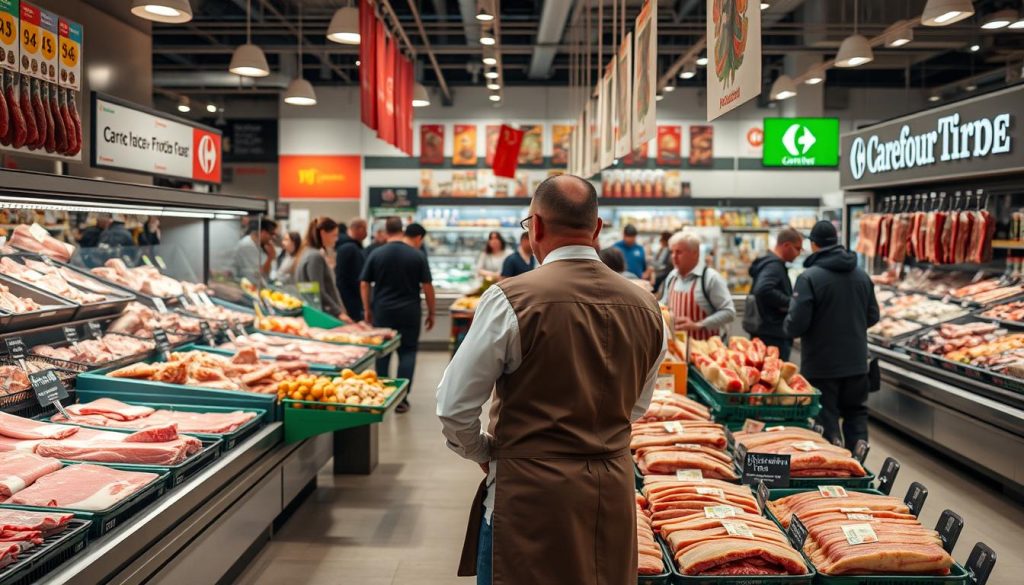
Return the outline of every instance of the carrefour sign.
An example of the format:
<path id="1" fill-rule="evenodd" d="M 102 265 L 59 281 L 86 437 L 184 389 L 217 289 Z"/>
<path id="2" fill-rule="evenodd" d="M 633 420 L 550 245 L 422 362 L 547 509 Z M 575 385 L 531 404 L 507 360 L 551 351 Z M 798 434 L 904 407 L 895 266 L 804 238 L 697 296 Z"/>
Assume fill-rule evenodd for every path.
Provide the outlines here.
<path id="1" fill-rule="evenodd" d="M 942 107 L 870 127 L 864 130 L 843 136 L 844 163 L 841 167 L 841 186 L 845 189 L 853 189 L 919 183 L 925 184 L 967 177 L 1024 172 L 1024 150 L 1017 145 L 1024 137 L 1017 122 L 1024 98 L 1024 91 L 1017 87 Z"/>
<path id="2" fill-rule="evenodd" d="M 765 118 L 764 123 L 764 131 L 762 161 L 764 166 L 777 167 L 834 167 L 838 164 L 839 154 L 839 123 L 837 118 Z"/>

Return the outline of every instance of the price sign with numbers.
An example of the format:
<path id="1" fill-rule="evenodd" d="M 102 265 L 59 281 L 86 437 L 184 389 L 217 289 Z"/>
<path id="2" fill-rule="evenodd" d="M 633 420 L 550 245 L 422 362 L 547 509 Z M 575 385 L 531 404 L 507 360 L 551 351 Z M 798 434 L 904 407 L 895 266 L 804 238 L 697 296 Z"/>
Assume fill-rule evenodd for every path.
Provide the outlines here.
<path id="1" fill-rule="evenodd" d="M 160 327 L 154 329 L 153 335 L 154 337 L 154 342 L 159 355 L 165 360 L 169 359 L 171 351 L 171 344 L 166 332 Z"/>
<path id="2" fill-rule="evenodd" d="M 57 376 L 52 368 L 37 372 L 29 373 L 29 380 L 38 401 L 40 405 L 46 407 L 59 401 L 68 398 L 69 394 L 66 388 Z"/>
<path id="3" fill-rule="evenodd" d="M 83 39 L 83 28 L 79 23 L 62 18 L 58 21 L 59 51 L 58 60 L 59 64 L 58 81 L 60 86 L 77 90 L 81 89 L 81 55 Z"/>
<path id="4" fill-rule="evenodd" d="M 25 358 L 26 352 L 24 341 L 21 337 L 12 336 L 4 339 L 7 350 L 10 357 L 15 360 L 22 360 Z"/>
<path id="5" fill-rule="evenodd" d="M 34 77 L 39 77 L 41 59 L 40 58 L 41 33 L 40 26 L 40 9 L 34 5 L 23 0 L 20 4 L 20 57 L 19 64 L 21 73 Z"/>
<path id="6" fill-rule="evenodd" d="M 64 337 L 68 343 L 73 345 L 79 342 L 79 338 L 78 333 L 76 328 L 71 326 L 65 326 L 62 328 Z"/>
<path id="7" fill-rule="evenodd" d="M 19 67 L 18 57 L 19 47 L 20 19 L 17 0 L 0 0 L 0 68 L 18 71 Z"/>
<path id="8" fill-rule="evenodd" d="M 95 321 L 91 321 L 86 325 L 93 339 L 99 339 L 103 336 L 101 325 Z"/>
<path id="9" fill-rule="evenodd" d="M 200 325 L 201 335 L 206 344 L 210 346 L 215 346 L 215 338 L 213 333 L 210 327 L 209 322 L 205 321 L 200 321 Z"/>
<path id="10" fill-rule="evenodd" d="M 57 58 L 58 46 L 58 16 L 54 13 L 44 9 L 40 9 L 40 32 L 40 66 L 38 77 L 47 81 L 56 82 L 58 74 L 58 62 Z"/>

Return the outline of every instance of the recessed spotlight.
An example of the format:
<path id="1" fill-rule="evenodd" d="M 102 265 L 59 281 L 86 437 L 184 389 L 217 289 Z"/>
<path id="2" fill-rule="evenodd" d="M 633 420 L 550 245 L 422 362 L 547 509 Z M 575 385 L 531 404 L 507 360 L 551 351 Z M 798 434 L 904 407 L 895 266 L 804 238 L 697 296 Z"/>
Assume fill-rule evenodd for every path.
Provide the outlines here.
<path id="1" fill-rule="evenodd" d="M 483 22 L 490 22 L 494 20 L 495 16 L 486 10 L 485 8 L 481 7 L 476 15 L 476 20 Z"/>
<path id="2" fill-rule="evenodd" d="M 979 44 L 972 44 L 969 48 L 970 52 L 976 52 L 980 51 L 981 47 Z"/>
<path id="3" fill-rule="evenodd" d="M 496 70 L 490 70 L 486 72 L 485 73 L 485 77 L 488 79 L 497 79 L 501 76 L 500 75 Z"/>
<path id="4" fill-rule="evenodd" d="M 663 92 L 669 93 L 675 91 L 676 88 L 675 85 L 669 84 L 670 85 L 666 85 L 663 89 Z"/>
<path id="5" fill-rule="evenodd" d="M 484 57 L 482 61 L 484 65 L 491 66 L 493 66 L 497 64 L 497 59 L 494 57 L 487 56 L 489 57 Z"/>
<path id="6" fill-rule="evenodd" d="M 177 108 L 179 112 L 183 113 L 187 113 L 191 111 L 190 102 L 189 97 L 182 96 L 179 101 Z"/>
<path id="7" fill-rule="evenodd" d="M 217 107 L 215 104 L 209 103 L 206 107 L 207 112 L 212 113 L 216 113 L 217 111 Z"/>
<path id="8" fill-rule="evenodd" d="M 500 94 L 493 94 L 489 95 L 489 100 L 493 102 L 498 102 L 502 99 L 501 98 Z"/>
<path id="9" fill-rule="evenodd" d="M 491 81 L 486 84 L 487 89 L 494 91 L 500 90 L 501 87 L 500 84 L 495 81 Z"/>
<path id="10" fill-rule="evenodd" d="M 967 85 L 963 88 L 967 91 L 974 91 L 976 90 L 978 86 L 976 84 L 972 83 Z"/>
<path id="11" fill-rule="evenodd" d="M 480 44 L 486 46 L 492 46 L 496 44 L 496 39 L 488 33 L 483 33 L 480 38 Z"/>
<path id="12" fill-rule="evenodd" d="M 696 76 L 696 66 L 695 62 L 685 62 L 682 70 L 678 76 L 682 79 L 690 79 Z"/>
<path id="13" fill-rule="evenodd" d="M 937 94 L 933 94 L 928 97 L 928 101 L 931 102 L 936 102 L 940 100 L 942 98 Z"/>

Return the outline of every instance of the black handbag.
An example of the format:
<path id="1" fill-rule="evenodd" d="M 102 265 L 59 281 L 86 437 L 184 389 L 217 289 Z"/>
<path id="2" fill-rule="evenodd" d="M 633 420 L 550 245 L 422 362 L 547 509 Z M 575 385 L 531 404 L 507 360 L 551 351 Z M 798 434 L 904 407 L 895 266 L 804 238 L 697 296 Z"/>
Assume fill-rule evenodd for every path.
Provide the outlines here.
<path id="1" fill-rule="evenodd" d="M 880 390 L 881 384 L 881 377 L 879 364 L 879 360 L 876 358 L 870 358 L 868 362 L 868 372 L 869 392 L 876 392 Z"/>

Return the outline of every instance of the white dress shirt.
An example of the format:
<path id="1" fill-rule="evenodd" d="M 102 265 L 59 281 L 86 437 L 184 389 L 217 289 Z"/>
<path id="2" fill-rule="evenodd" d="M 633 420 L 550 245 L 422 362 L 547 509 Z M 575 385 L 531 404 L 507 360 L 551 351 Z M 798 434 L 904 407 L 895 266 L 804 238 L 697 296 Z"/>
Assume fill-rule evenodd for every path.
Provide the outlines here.
<path id="1" fill-rule="evenodd" d="M 497 464 L 490 458 L 490 445 L 493 438 L 483 430 L 481 422 L 482 408 L 491 396 L 496 381 L 503 375 L 516 371 L 522 362 L 519 326 L 515 312 L 503 291 L 497 286 L 492 286 L 484 292 L 475 312 L 473 323 L 459 349 L 447 367 L 437 390 L 437 414 L 442 423 L 442 430 L 447 446 L 461 456 L 477 463 L 490 462 L 487 496 L 484 503 L 486 521 L 490 522 L 494 499 L 494 481 Z M 644 388 L 631 413 L 631 420 L 635 421 L 645 413 L 651 401 L 659 365 L 667 349 L 667 342 L 663 341 L 661 356 L 647 375 Z M 595 250 L 586 246 L 565 246 L 552 251 L 544 260 L 543 265 L 562 260 L 600 260 Z"/>

